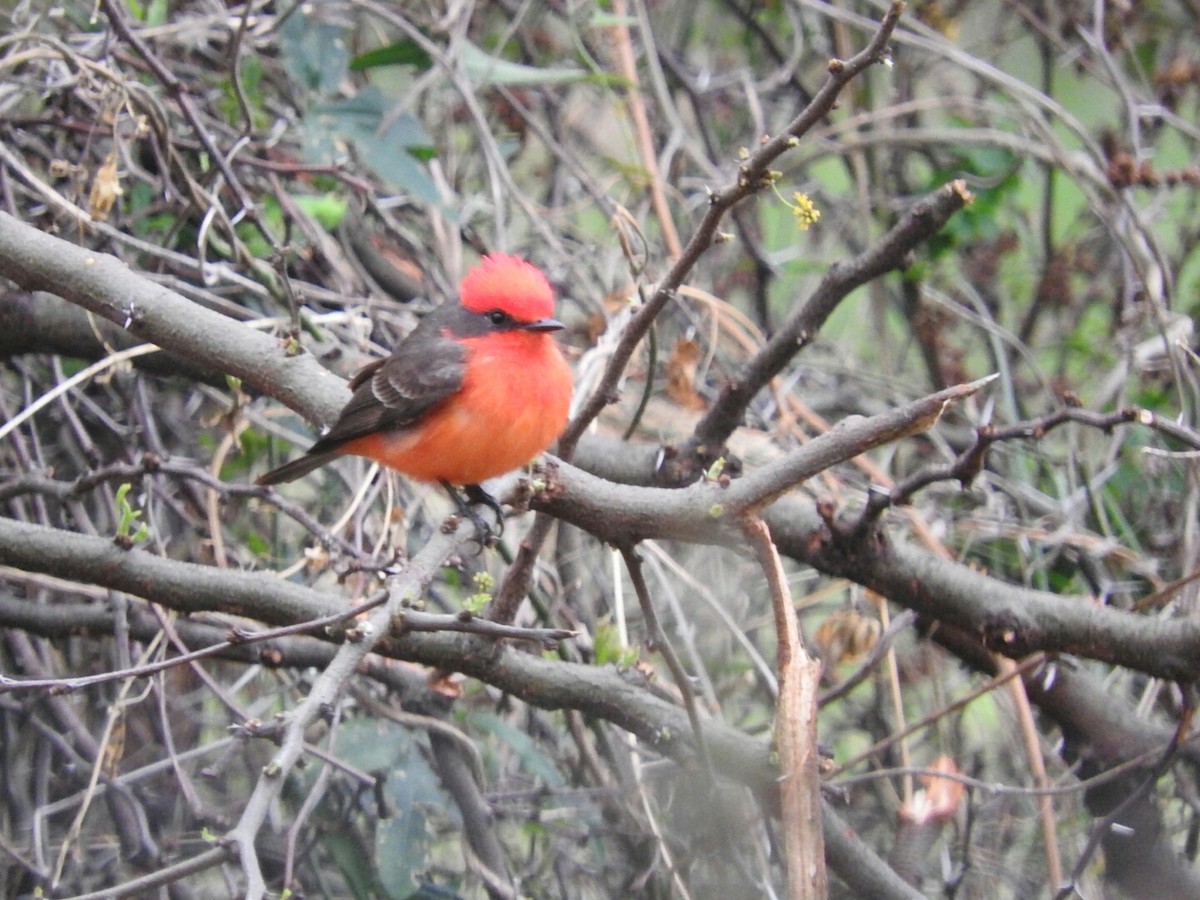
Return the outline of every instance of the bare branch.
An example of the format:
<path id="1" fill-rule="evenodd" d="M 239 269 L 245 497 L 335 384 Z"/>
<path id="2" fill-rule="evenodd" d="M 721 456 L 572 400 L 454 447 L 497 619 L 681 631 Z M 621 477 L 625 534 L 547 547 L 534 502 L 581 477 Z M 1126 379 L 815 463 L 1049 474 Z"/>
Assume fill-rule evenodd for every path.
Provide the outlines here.
<path id="1" fill-rule="evenodd" d="M 801 639 L 797 617 L 781 560 L 764 521 L 752 514 L 743 521 L 743 532 L 765 576 L 771 597 L 776 629 L 779 693 L 776 710 L 775 739 L 780 758 L 781 780 L 780 795 L 783 836 L 787 865 L 789 897 L 799 900 L 819 900 L 827 896 L 827 880 L 820 820 L 820 761 L 817 742 L 817 694 L 822 665 L 808 653 Z"/>
<path id="2" fill-rule="evenodd" d="M 439 532 L 406 565 L 403 571 L 389 579 L 387 603 L 373 612 L 352 630 L 354 637 L 346 641 L 315 682 L 307 697 L 287 716 L 279 748 L 260 776 L 236 826 L 227 834 L 227 840 L 236 847 L 247 882 L 246 895 L 249 900 L 257 900 L 265 894 L 266 888 L 257 856 L 256 839 L 271 807 L 304 749 L 305 730 L 313 723 L 334 709 L 336 701 L 360 664 L 378 643 L 389 634 L 393 622 L 405 614 L 405 608 L 419 598 L 459 539 L 455 534 Z M 473 526 L 465 521 L 459 526 L 464 541 Z"/>
<path id="3" fill-rule="evenodd" d="M 688 448 L 720 448 L 743 420 L 750 401 L 796 354 L 813 341 L 829 316 L 846 296 L 856 288 L 890 271 L 907 268 L 911 263 L 910 253 L 920 244 L 938 232 L 954 213 L 971 201 L 964 182 L 955 181 L 916 205 L 885 235 L 856 257 L 834 264 L 827 272 L 818 288 L 738 375 L 723 387 L 720 395 L 696 427 Z M 682 457 L 690 457 L 690 451 L 683 450 Z"/>
<path id="4" fill-rule="evenodd" d="M 618 543 L 656 537 L 707 543 L 723 543 L 740 529 L 728 524 L 749 510 L 765 507 L 796 484 L 868 450 L 929 429 L 937 421 L 948 404 L 975 394 L 990 378 L 953 387 L 875 417 L 849 417 L 829 431 L 785 455 L 779 461 L 739 479 L 704 480 L 682 489 L 621 487 L 549 458 L 550 487 L 532 498 L 531 506 L 568 521 L 607 541 Z"/>
<path id="5" fill-rule="evenodd" d="M 306 354 L 288 357 L 276 339 L 243 326 L 137 274 L 113 256 L 92 251 L 51 236 L 0 211 L 0 257 L 5 275 L 26 290 L 46 290 L 113 322 L 145 342 L 156 344 L 208 370 L 236 375 L 253 391 L 271 394 L 295 410 L 319 422 L 331 422 L 351 396 L 343 381 Z"/>
<path id="6" fill-rule="evenodd" d="M 636 347 L 646 335 L 656 317 L 673 297 L 699 259 L 712 244 L 724 215 L 736 204 L 767 186 L 769 166 L 834 108 L 839 94 L 859 74 L 882 58 L 891 35 L 905 6 L 904 2 L 893 2 L 877 30 L 863 50 L 848 60 L 830 60 L 828 78 L 807 106 L 784 130 L 761 145 L 739 168 L 737 181 L 709 195 L 709 208 L 679 257 L 646 303 L 631 318 L 596 388 L 568 426 L 558 445 L 558 453 L 568 461 L 572 458 L 576 445 L 589 425 L 608 403 Z"/>

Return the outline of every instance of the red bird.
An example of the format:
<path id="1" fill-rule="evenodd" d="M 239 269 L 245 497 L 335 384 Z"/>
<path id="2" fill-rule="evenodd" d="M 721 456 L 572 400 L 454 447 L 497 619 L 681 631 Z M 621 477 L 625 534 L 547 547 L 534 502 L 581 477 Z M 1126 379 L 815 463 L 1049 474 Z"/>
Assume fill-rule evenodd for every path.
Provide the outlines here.
<path id="1" fill-rule="evenodd" d="M 551 334 L 564 326 L 554 318 L 554 294 L 543 272 L 517 256 L 492 254 L 462 279 L 459 303 L 445 303 L 424 318 L 388 357 L 365 366 L 350 382 L 353 395 L 332 428 L 301 457 L 258 477 L 257 484 L 270 485 L 293 480 L 346 453 L 366 457 L 417 480 L 443 483 L 459 506 L 479 527 L 481 523 L 451 486 L 465 485 L 469 502 L 484 503 L 500 514 L 499 505 L 478 483 L 525 465 L 559 436 L 567 421 L 572 390 L 571 371 Z"/>

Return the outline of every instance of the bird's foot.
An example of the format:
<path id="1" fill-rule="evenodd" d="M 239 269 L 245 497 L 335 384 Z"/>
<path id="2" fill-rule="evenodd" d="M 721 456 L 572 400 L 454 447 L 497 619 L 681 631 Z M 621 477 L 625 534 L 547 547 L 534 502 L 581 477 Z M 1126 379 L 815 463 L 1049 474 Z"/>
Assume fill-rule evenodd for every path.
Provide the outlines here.
<path id="1" fill-rule="evenodd" d="M 465 497 L 448 482 L 441 482 L 456 506 L 459 515 L 471 522 L 475 529 L 475 540 L 482 548 L 493 542 L 503 534 L 504 525 L 503 508 L 497 499 L 477 484 L 471 484 L 464 486 Z M 476 510 L 474 506 L 484 506 L 494 512 L 496 517 L 495 532 L 484 517 Z"/>
<path id="2" fill-rule="evenodd" d="M 465 492 L 469 504 L 485 506 L 496 515 L 496 525 L 495 538 L 503 535 L 505 520 L 504 522 L 503 508 L 499 500 L 477 484 L 465 485 Z M 482 520 L 474 510 L 470 510 L 474 515 Z"/>

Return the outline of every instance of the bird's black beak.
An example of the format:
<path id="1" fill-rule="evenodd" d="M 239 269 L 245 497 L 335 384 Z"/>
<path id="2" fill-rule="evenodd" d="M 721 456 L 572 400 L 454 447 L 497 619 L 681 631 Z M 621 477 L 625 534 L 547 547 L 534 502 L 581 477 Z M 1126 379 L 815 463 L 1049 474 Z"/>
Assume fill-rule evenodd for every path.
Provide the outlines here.
<path id="1" fill-rule="evenodd" d="M 565 327 L 563 323 L 553 318 L 544 318 L 529 323 L 522 326 L 522 330 L 545 333 L 561 330 Z"/>

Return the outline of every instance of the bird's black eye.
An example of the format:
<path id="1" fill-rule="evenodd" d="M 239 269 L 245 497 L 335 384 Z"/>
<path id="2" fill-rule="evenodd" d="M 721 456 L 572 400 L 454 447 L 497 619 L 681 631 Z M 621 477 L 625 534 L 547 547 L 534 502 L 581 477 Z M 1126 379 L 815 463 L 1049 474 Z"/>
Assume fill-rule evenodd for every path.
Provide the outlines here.
<path id="1" fill-rule="evenodd" d="M 511 322 L 509 315 L 500 310 L 493 310 L 486 313 L 486 317 L 491 324 L 498 327 L 503 326 Z"/>

